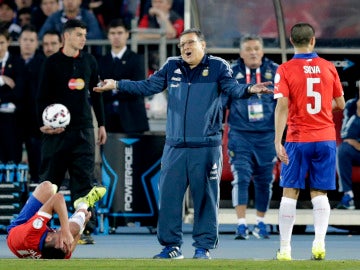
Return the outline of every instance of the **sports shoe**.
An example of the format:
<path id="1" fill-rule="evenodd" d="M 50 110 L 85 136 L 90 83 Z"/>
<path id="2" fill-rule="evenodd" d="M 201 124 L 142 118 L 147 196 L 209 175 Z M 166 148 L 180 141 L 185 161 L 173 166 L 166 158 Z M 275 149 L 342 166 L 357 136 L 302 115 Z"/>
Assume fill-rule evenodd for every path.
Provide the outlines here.
<path id="1" fill-rule="evenodd" d="M 249 239 L 249 231 L 247 226 L 243 224 L 239 224 L 237 228 L 235 234 L 236 235 L 235 239 L 238 240 L 245 240 Z"/>
<path id="2" fill-rule="evenodd" d="M 181 249 L 177 246 L 165 246 L 167 247 L 163 248 L 161 252 L 153 257 L 155 259 L 183 259 L 184 257 L 182 254 Z"/>
<path id="3" fill-rule="evenodd" d="M 266 224 L 262 222 L 259 222 L 254 228 L 253 232 L 252 230 L 252 235 L 259 239 L 270 239 L 269 234 L 266 228 Z"/>
<path id="4" fill-rule="evenodd" d="M 80 237 L 79 241 L 78 239 L 78 244 L 83 245 L 91 244 L 95 244 L 95 241 L 88 231 L 85 231 Z"/>
<path id="5" fill-rule="evenodd" d="M 210 253 L 208 249 L 200 248 L 196 248 L 195 251 L 193 258 L 196 259 L 211 259 Z"/>
<path id="6" fill-rule="evenodd" d="M 77 209 L 77 207 L 80 203 L 84 202 L 85 203 L 90 207 L 93 207 L 97 201 L 98 201 L 104 196 L 106 192 L 106 188 L 102 186 L 94 186 L 86 196 L 78 198 L 74 203 L 74 209 Z"/>
<path id="7" fill-rule="evenodd" d="M 355 209 L 354 201 L 352 197 L 351 198 L 349 194 L 344 194 L 344 196 L 343 196 L 341 201 L 337 206 L 336 208 L 339 209 L 344 209 L 351 210 Z"/>
<path id="8" fill-rule="evenodd" d="M 313 246 L 312 249 L 312 255 L 311 259 L 314 260 L 324 260 L 325 258 L 326 252 L 324 247 L 317 246 Z"/>
<path id="9" fill-rule="evenodd" d="M 286 251 L 280 252 L 280 250 L 277 251 L 276 259 L 280 261 L 290 261 L 292 260 L 291 256 L 291 252 L 290 251 Z"/>

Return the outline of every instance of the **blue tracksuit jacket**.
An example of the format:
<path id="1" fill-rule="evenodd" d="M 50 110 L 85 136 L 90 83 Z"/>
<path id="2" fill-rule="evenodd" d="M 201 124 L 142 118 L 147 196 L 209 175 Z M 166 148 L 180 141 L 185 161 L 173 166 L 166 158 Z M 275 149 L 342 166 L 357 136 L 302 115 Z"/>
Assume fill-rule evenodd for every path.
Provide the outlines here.
<path id="1" fill-rule="evenodd" d="M 218 242 L 218 227 L 219 183 L 222 165 L 221 145 L 222 137 L 222 119 L 223 113 L 221 95 L 230 95 L 233 99 L 247 96 L 247 85 L 240 85 L 232 76 L 232 72 L 228 63 L 223 59 L 206 54 L 199 65 L 192 69 L 179 57 L 170 57 L 159 71 L 146 80 L 140 81 L 119 81 L 117 87 L 122 92 L 139 95 L 152 95 L 168 89 L 168 102 L 166 136 L 166 143 L 163 154 L 159 184 L 159 195 L 158 240 L 162 246 L 182 246 L 182 233 L 181 229 L 183 200 L 187 187 L 190 186 L 194 207 L 193 247 L 211 249 L 216 247 Z"/>
<path id="2" fill-rule="evenodd" d="M 196 147 L 217 146 L 221 145 L 222 133 L 222 119 L 223 113 L 220 94 L 230 95 L 233 98 L 237 98 L 248 97 L 246 85 L 240 85 L 232 75 L 232 71 L 228 63 L 223 59 L 209 55 L 205 55 L 200 64 L 195 68 L 191 70 L 181 57 L 169 57 L 161 69 L 148 79 L 141 81 L 119 81 L 117 87 L 121 91 L 133 94 L 148 96 L 158 93 L 166 89 L 168 90 L 168 105 L 166 135 L 166 144 L 176 147 Z"/>

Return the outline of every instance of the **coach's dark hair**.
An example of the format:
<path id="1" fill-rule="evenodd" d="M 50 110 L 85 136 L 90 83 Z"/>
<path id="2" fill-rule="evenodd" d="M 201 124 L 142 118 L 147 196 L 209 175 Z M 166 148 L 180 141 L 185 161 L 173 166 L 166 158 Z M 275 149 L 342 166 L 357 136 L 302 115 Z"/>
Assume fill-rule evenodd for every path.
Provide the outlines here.
<path id="1" fill-rule="evenodd" d="M 66 254 L 60 249 L 53 247 L 48 247 L 44 246 L 41 252 L 42 254 L 42 259 L 64 259 Z"/>
<path id="2" fill-rule="evenodd" d="M 199 40 L 205 41 L 205 37 L 201 31 L 199 30 L 201 29 L 193 28 L 189 28 L 191 29 L 184 30 L 180 35 L 181 38 L 184 35 L 193 33 L 197 36 Z"/>
<path id="3" fill-rule="evenodd" d="M 73 30 L 74 28 L 78 28 L 87 29 L 87 26 L 83 21 L 75 19 L 71 19 L 66 22 L 63 27 L 63 33 L 69 31 Z"/>

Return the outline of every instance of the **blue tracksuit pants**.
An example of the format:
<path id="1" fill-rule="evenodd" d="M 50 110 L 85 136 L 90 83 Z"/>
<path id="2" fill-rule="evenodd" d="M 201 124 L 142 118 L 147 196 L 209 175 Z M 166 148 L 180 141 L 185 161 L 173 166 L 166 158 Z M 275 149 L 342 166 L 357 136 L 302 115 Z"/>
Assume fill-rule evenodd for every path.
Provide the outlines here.
<path id="1" fill-rule="evenodd" d="M 346 192 L 352 190 L 352 166 L 355 165 L 360 165 L 360 152 L 357 150 L 352 146 L 346 142 L 343 142 L 338 146 L 337 151 L 337 155 L 336 160 L 337 170 L 339 177 L 339 191 L 342 192 Z"/>
<path id="2" fill-rule="evenodd" d="M 208 249 L 212 249 L 216 247 L 218 242 L 218 218 L 219 196 L 219 184 L 222 168 L 222 157 L 221 146 L 215 147 L 187 148 L 178 148 L 165 145 L 163 152 L 159 188 L 160 200 L 157 236 L 160 244 L 164 246 L 181 246 L 183 242 L 182 237 L 182 229 L 183 207 L 184 195 L 188 187 L 190 187 L 191 195 L 193 201 L 194 213 L 193 238 L 194 241 L 193 246 Z"/>

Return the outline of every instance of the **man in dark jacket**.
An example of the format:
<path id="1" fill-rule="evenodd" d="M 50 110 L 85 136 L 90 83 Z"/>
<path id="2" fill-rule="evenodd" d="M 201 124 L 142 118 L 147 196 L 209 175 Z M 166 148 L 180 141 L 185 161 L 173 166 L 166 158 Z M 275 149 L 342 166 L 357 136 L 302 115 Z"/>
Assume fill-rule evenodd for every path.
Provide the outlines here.
<path id="1" fill-rule="evenodd" d="M 126 45 L 129 37 L 129 32 L 121 19 L 116 19 L 110 22 L 108 32 L 108 39 L 111 45 L 111 51 L 99 60 L 99 71 L 101 79 L 113 78 L 117 80 L 126 79 L 135 81 L 145 79 L 144 60 L 143 56 L 139 55 L 128 49 Z M 104 104 L 106 124 L 106 128 L 107 132 L 118 133 L 142 133 L 149 130 L 148 120 L 146 114 L 144 98 L 140 96 L 128 95 L 122 95 L 115 89 L 111 91 L 103 93 Z"/>
<path id="2" fill-rule="evenodd" d="M 24 66 L 23 72 L 24 88 L 24 107 L 21 113 L 22 117 L 21 117 L 23 132 L 23 139 L 25 143 L 29 165 L 30 181 L 37 184 L 39 181 L 39 175 L 41 147 L 41 133 L 38 127 L 36 108 L 36 98 L 38 94 L 39 80 L 39 75 L 41 67 L 46 57 L 41 53 L 37 51 L 38 45 L 38 38 L 36 30 L 34 26 L 28 25 L 23 28 L 23 29 L 19 37 L 20 53 L 20 58 Z"/>

